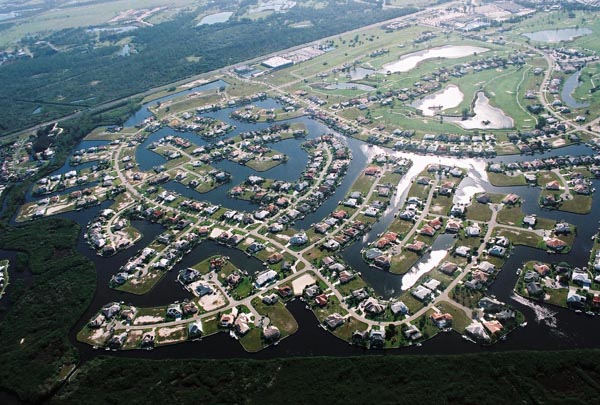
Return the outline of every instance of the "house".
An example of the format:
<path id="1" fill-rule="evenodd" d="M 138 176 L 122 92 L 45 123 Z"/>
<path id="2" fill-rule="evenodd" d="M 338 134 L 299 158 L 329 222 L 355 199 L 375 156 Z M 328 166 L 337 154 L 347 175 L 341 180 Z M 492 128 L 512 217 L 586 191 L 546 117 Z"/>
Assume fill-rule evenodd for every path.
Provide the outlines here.
<path id="1" fill-rule="evenodd" d="M 458 269 L 458 265 L 454 263 L 447 261 L 440 266 L 439 271 L 447 275 L 451 276 L 455 275 L 454 274 Z"/>
<path id="2" fill-rule="evenodd" d="M 528 215 L 523 218 L 523 224 L 529 226 L 529 227 L 533 227 L 536 225 L 537 221 L 536 216 L 534 215 Z"/>
<path id="3" fill-rule="evenodd" d="M 502 258 L 506 255 L 506 250 L 505 248 L 498 245 L 494 245 L 490 250 L 489 248 L 488 254 L 491 256 Z"/>
<path id="4" fill-rule="evenodd" d="M 167 317 L 169 317 L 177 319 L 182 317 L 183 316 L 183 312 L 180 304 L 171 304 L 167 309 Z"/>
<path id="5" fill-rule="evenodd" d="M 526 288 L 529 296 L 535 297 L 539 297 L 543 295 L 545 293 L 539 283 L 535 282 L 531 282 L 526 284 Z"/>
<path id="6" fill-rule="evenodd" d="M 381 330 L 379 330 L 371 329 L 369 336 L 370 347 L 373 348 L 379 348 L 383 347 L 385 340 L 385 333 Z"/>
<path id="7" fill-rule="evenodd" d="M 108 340 L 107 345 L 110 349 L 118 349 L 122 347 L 125 342 L 127 338 L 127 332 L 124 332 L 118 335 L 115 335 Z"/>
<path id="8" fill-rule="evenodd" d="M 344 320 L 343 316 L 338 313 L 333 313 L 325 318 L 324 322 L 329 329 L 333 330 L 335 329 L 343 324 L 345 320 Z"/>
<path id="9" fill-rule="evenodd" d="M 289 296 L 292 295 L 293 291 L 291 287 L 287 285 L 283 286 L 282 286 L 277 289 L 280 296 L 284 298 Z"/>
<path id="10" fill-rule="evenodd" d="M 500 333 L 503 329 L 503 325 L 497 320 L 492 320 L 490 321 L 482 322 L 483 325 L 490 335 L 492 335 Z"/>
<path id="11" fill-rule="evenodd" d="M 440 282 L 440 281 L 434 279 L 430 279 L 430 280 L 424 283 L 423 282 L 423 286 L 427 288 L 432 291 L 433 291 L 437 290 L 441 283 Z"/>
<path id="12" fill-rule="evenodd" d="M 408 314 L 409 310 L 407 306 L 401 301 L 396 301 L 391 304 L 390 307 L 391 310 L 394 315 L 399 315 L 397 314 L 403 315 Z"/>
<path id="13" fill-rule="evenodd" d="M 585 287 L 589 288 L 591 285 L 592 280 L 590 278 L 587 272 L 587 271 L 577 268 L 575 269 L 574 269 L 571 276 L 571 280 L 572 282 L 581 286 L 585 288 Z"/>
<path id="14" fill-rule="evenodd" d="M 320 293 L 320 289 L 318 285 L 314 284 L 314 285 L 306 287 L 304 290 L 304 294 L 305 294 L 307 298 L 312 298 L 319 294 Z"/>
<path id="15" fill-rule="evenodd" d="M 295 246 L 301 246 L 307 243 L 308 241 L 308 237 L 305 232 L 301 232 L 293 235 L 289 240 L 290 245 Z"/>
<path id="16" fill-rule="evenodd" d="M 281 335 L 279 330 L 276 326 L 272 325 L 270 325 L 265 328 L 263 328 L 262 333 L 263 336 L 266 341 L 275 341 L 279 339 Z"/>
<path id="17" fill-rule="evenodd" d="M 466 227 L 465 230 L 465 235 L 468 237 L 479 237 L 481 233 L 481 230 L 478 224 L 476 223 Z"/>
<path id="18" fill-rule="evenodd" d="M 560 251 L 564 250 L 567 246 L 567 244 L 563 241 L 559 239 L 555 238 L 550 238 L 546 240 L 546 246 L 550 249 L 556 251 Z"/>
<path id="19" fill-rule="evenodd" d="M 431 316 L 431 318 L 434 324 L 439 328 L 446 328 L 452 326 L 452 324 L 453 318 L 451 314 L 447 313 L 443 313 L 434 312 Z"/>
<path id="20" fill-rule="evenodd" d="M 234 322 L 234 328 L 237 334 L 242 335 L 244 335 L 250 331 L 249 323 L 249 319 L 247 315 L 244 313 L 240 313 Z"/>
<path id="21" fill-rule="evenodd" d="M 449 220 L 446 225 L 445 230 L 446 233 L 453 233 L 455 234 L 459 232 L 462 226 L 463 225 L 459 222 L 451 220 Z"/>
<path id="22" fill-rule="evenodd" d="M 534 263 L 533 268 L 540 276 L 544 277 L 550 274 L 551 270 L 550 266 L 544 263 Z"/>
<path id="23" fill-rule="evenodd" d="M 419 329 L 414 325 L 409 325 L 403 332 L 404 336 L 408 339 L 413 341 L 416 340 L 421 339 L 422 335 Z"/>
<path id="24" fill-rule="evenodd" d="M 432 227 L 428 225 L 426 225 L 418 232 L 422 235 L 431 237 L 435 235 L 436 230 Z"/>
<path id="25" fill-rule="evenodd" d="M 488 274 L 493 274 L 495 271 L 495 265 L 487 261 L 483 261 L 478 264 L 477 268 L 482 271 Z"/>
<path id="26" fill-rule="evenodd" d="M 200 297 L 213 294 L 213 289 L 209 286 L 205 284 L 198 284 L 195 288 L 195 290 L 196 294 Z"/>
<path id="27" fill-rule="evenodd" d="M 577 292 L 569 291 L 568 294 L 567 299 L 567 303 L 570 307 L 575 308 L 581 308 L 585 307 L 586 299 L 586 297 L 576 293 Z"/>
<path id="28" fill-rule="evenodd" d="M 460 246 L 455 249 L 455 254 L 458 256 L 464 257 L 468 257 L 470 254 L 470 248 L 467 246 L 463 246 L 465 245 L 461 246 Z"/>
<path id="29" fill-rule="evenodd" d="M 192 268 L 186 268 L 179 271 L 179 280 L 184 284 L 189 284 L 199 279 L 201 275 L 200 272 Z"/>
<path id="30" fill-rule="evenodd" d="M 188 334 L 189 338 L 196 338 L 201 337 L 203 333 L 203 328 L 202 323 L 199 319 L 198 321 L 190 323 L 188 326 Z"/>
<path id="31" fill-rule="evenodd" d="M 270 264 L 274 264 L 278 263 L 282 261 L 284 257 L 283 254 L 279 253 L 275 252 L 277 253 L 274 253 L 267 258 L 267 262 Z"/>
<path id="32" fill-rule="evenodd" d="M 432 292 L 431 290 L 421 285 L 419 285 L 411 291 L 411 294 L 416 298 L 421 301 L 425 301 L 426 300 L 431 296 Z"/>
<path id="33" fill-rule="evenodd" d="M 118 303 L 114 302 L 106 305 L 102 308 L 101 312 L 105 317 L 108 321 L 109 320 L 115 317 L 120 313 L 121 309 L 120 304 Z"/>
<path id="34" fill-rule="evenodd" d="M 491 340 L 489 336 L 481 322 L 477 321 L 473 321 L 465 330 L 465 333 L 471 336 L 475 339 L 479 341 L 483 341 L 488 342 Z"/>
<path id="35" fill-rule="evenodd" d="M 233 326 L 235 320 L 235 316 L 231 313 L 227 314 L 223 314 L 221 317 L 219 325 L 224 328 L 229 328 Z"/>
<path id="36" fill-rule="evenodd" d="M 504 303 L 496 299 L 489 297 L 484 297 L 478 302 L 478 306 L 481 308 L 486 312 L 497 312 L 503 309 L 504 307 Z"/>
<path id="37" fill-rule="evenodd" d="M 182 305 L 182 309 L 183 315 L 192 315 L 198 312 L 198 309 L 196 305 L 193 301 L 187 301 L 189 302 L 184 302 Z"/>
<path id="38" fill-rule="evenodd" d="M 413 252 L 420 253 L 424 250 L 427 245 L 423 242 L 418 240 L 406 246 L 406 249 Z"/>
<path id="39" fill-rule="evenodd" d="M 363 307 L 364 311 L 372 315 L 378 315 L 384 312 L 386 308 L 385 305 L 381 304 L 378 300 L 373 297 L 370 297 L 364 302 Z"/>
<path id="40" fill-rule="evenodd" d="M 504 199 L 502 201 L 503 204 L 511 205 L 515 205 L 520 199 L 520 198 L 518 195 L 511 193 L 507 195 L 506 195 Z"/>
<path id="41" fill-rule="evenodd" d="M 568 223 L 560 222 L 555 225 L 554 232 L 556 235 L 563 234 L 569 234 L 571 233 L 571 229 L 569 224 Z"/>
<path id="42" fill-rule="evenodd" d="M 321 294 L 317 296 L 316 295 L 315 300 L 316 304 L 322 307 L 326 306 L 328 302 L 328 298 L 326 294 Z"/>
<path id="43" fill-rule="evenodd" d="M 351 295 L 352 299 L 358 302 L 362 301 L 369 297 L 369 295 L 365 288 L 360 288 L 362 289 L 359 289 L 352 291 Z"/>
<path id="44" fill-rule="evenodd" d="M 456 217 L 463 217 L 465 214 L 466 210 L 465 206 L 458 204 L 454 204 L 451 209 L 450 211 L 450 215 Z"/>
<path id="45" fill-rule="evenodd" d="M 277 272 L 271 269 L 263 271 L 257 274 L 255 284 L 257 288 L 260 288 L 264 286 L 277 278 Z"/>
<path id="46" fill-rule="evenodd" d="M 546 190 L 557 191 L 560 189 L 560 183 L 556 180 L 555 180 L 546 184 L 545 187 Z"/>
<path id="47" fill-rule="evenodd" d="M 267 295 L 262 298 L 262 302 L 268 305 L 272 305 L 278 302 L 278 296 L 275 294 L 269 294 L 271 295 Z"/>
<path id="48" fill-rule="evenodd" d="M 355 274 L 346 270 L 342 270 L 339 274 L 339 275 L 340 284 L 345 284 L 354 279 L 355 275 Z"/>

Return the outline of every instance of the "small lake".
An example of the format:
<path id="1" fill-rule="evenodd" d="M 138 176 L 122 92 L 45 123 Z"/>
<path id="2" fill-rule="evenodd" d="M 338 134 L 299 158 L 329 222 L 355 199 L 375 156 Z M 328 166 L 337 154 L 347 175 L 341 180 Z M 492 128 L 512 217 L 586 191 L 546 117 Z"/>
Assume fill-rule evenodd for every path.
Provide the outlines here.
<path id="1" fill-rule="evenodd" d="M 346 90 L 353 90 L 372 91 L 377 90 L 373 87 L 368 85 L 357 83 L 342 82 L 340 83 L 330 84 L 324 87 L 324 89 L 329 90 L 339 90 L 337 89 Z"/>
<path id="2" fill-rule="evenodd" d="M 591 34 L 594 32 L 587 28 L 568 28 L 564 29 L 544 30 L 531 33 L 524 33 L 523 35 L 532 40 L 540 42 L 549 43 L 557 43 L 563 41 L 571 41 L 579 37 Z"/>
<path id="3" fill-rule="evenodd" d="M 454 122 L 466 129 L 495 129 L 512 128 L 514 125 L 513 119 L 505 114 L 501 109 L 490 105 L 489 100 L 481 90 L 477 95 L 477 96 L 473 110 L 475 115 L 466 120 L 463 120 L 459 117 L 451 117 L 446 120 Z"/>
<path id="4" fill-rule="evenodd" d="M 351 69 L 348 73 L 349 78 L 352 80 L 361 80 L 377 72 L 373 69 L 369 69 L 360 67 L 356 67 L 356 68 Z"/>
<path id="5" fill-rule="evenodd" d="M 229 19 L 233 14 L 233 12 L 221 12 L 219 13 L 211 14 L 204 17 L 201 20 L 197 25 L 197 26 L 208 25 L 212 25 L 214 24 L 227 22 Z"/>
<path id="6" fill-rule="evenodd" d="M 577 71 L 577 72 L 570 76 L 565 82 L 563 88 L 561 92 L 561 97 L 563 101 L 568 107 L 573 108 L 585 108 L 590 106 L 590 102 L 578 102 L 572 95 L 575 90 L 579 85 L 579 78 L 581 74 L 581 71 Z"/>
<path id="7" fill-rule="evenodd" d="M 427 116 L 434 116 L 436 113 L 449 108 L 453 108 L 459 106 L 464 99 L 464 95 L 458 86 L 454 85 L 451 85 L 442 90 L 427 96 L 420 100 L 415 101 L 412 106 L 422 111 L 422 115 Z"/>
<path id="8" fill-rule="evenodd" d="M 489 49 L 481 47 L 448 45 L 446 46 L 428 49 L 404 55 L 397 61 L 383 65 L 381 72 L 385 73 L 389 72 L 393 73 L 400 72 L 407 72 L 413 69 L 421 62 L 429 59 L 440 58 L 446 58 L 453 59 L 460 58 L 489 51 Z"/>

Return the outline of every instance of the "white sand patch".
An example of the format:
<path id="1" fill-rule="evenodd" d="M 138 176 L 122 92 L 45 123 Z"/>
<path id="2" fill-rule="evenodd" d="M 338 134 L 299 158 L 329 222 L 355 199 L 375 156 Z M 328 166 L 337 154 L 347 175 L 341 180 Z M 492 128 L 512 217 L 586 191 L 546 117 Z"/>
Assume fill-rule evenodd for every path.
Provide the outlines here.
<path id="1" fill-rule="evenodd" d="M 305 274 L 292 281 L 292 287 L 295 295 L 301 295 L 305 287 L 315 283 L 315 278 L 309 274 Z"/>
<path id="2" fill-rule="evenodd" d="M 167 327 L 158 329 L 158 336 L 161 337 L 167 337 L 175 333 L 177 333 L 183 330 L 184 328 L 185 327 L 178 326 L 176 327 L 169 328 Z M 178 338 L 177 340 L 174 341 L 178 341 Z"/>
<path id="3" fill-rule="evenodd" d="M 145 324 L 158 323 L 164 321 L 164 318 L 159 316 L 140 316 L 135 319 L 133 323 L 134 325 L 141 324 Z"/>
<path id="4" fill-rule="evenodd" d="M 208 312 L 223 306 L 226 304 L 226 300 L 224 296 L 219 292 L 215 294 L 207 295 L 199 299 L 199 304 Z"/>

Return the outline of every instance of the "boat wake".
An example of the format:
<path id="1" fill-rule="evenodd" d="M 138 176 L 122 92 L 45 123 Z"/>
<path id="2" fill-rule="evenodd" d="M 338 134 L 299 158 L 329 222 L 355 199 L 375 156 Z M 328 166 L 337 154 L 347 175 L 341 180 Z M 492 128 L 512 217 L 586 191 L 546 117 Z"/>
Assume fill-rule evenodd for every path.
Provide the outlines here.
<path id="1" fill-rule="evenodd" d="M 563 333 L 558 330 L 557 326 L 557 321 L 556 314 L 558 313 L 546 307 L 535 303 L 527 299 L 516 294 L 512 294 L 511 299 L 519 303 L 532 309 L 535 315 L 535 321 L 538 323 L 542 323 L 551 328 L 552 331 L 557 334 L 562 335 Z"/>

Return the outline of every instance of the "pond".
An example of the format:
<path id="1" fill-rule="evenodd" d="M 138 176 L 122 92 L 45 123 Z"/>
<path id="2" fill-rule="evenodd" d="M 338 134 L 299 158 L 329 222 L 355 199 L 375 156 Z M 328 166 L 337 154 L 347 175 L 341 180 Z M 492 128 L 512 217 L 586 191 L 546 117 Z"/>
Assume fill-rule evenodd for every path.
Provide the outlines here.
<path id="1" fill-rule="evenodd" d="M 197 26 L 208 25 L 212 25 L 214 24 L 227 22 L 229 19 L 233 14 L 233 12 L 221 12 L 219 13 L 211 14 L 204 17 L 201 20 L 197 25 Z"/>
<path id="2" fill-rule="evenodd" d="M 578 102 L 572 95 L 575 90 L 580 84 L 579 79 L 581 74 L 581 70 L 580 70 L 570 76 L 565 82 L 563 88 L 561 92 L 561 97 L 563 101 L 568 107 L 573 108 L 586 108 L 590 106 L 590 102 Z"/>
<path id="3" fill-rule="evenodd" d="M 434 116 L 436 113 L 449 108 L 453 108 L 459 106 L 464 99 L 464 95 L 458 86 L 454 85 L 451 85 L 442 90 L 427 96 L 422 99 L 415 101 L 412 106 L 422 111 L 422 115 L 427 116 Z"/>
<path id="4" fill-rule="evenodd" d="M 381 73 L 385 73 L 389 72 L 393 73 L 400 72 L 407 72 L 413 69 L 421 62 L 429 59 L 440 58 L 447 58 L 451 59 L 460 58 L 489 51 L 489 49 L 481 47 L 448 45 L 446 46 L 428 49 L 404 55 L 397 61 L 383 65 Z"/>
<path id="5" fill-rule="evenodd" d="M 357 68 L 353 68 L 348 72 L 347 76 L 352 80 L 361 80 L 375 73 L 376 73 L 376 71 L 372 69 L 365 68 L 359 67 L 355 67 Z"/>
<path id="6" fill-rule="evenodd" d="M 374 91 L 375 89 L 374 87 L 367 85 L 358 83 L 354 83 L 342 82 L 341 83 L 337 83 L 331 84 L 325 86 L 324 89 L 329 90 L 334 90 L 338 89 L 345 90 L 355 90 L 370 91 Z"/>
<path id="7" fill-rule="evenodd" d="M 481 90 L 477 95 L 473 109 L 475 115 L 466 120 L 463 120 L 459 117 L 451 117 L 447 118 L 448 121 L 457 123 L 457 124 L 466 129 L 495 129 L 512 128 L 514 125 L 513 119 L 505 114 L 501 109 L 490 105 L 489 100 Z"/>
<path id="8" fill-rule="evenodd" d="M 571 41 L 579 37 L 591 34 L 594 32 L 587 28 L 568 28 L 566 29 L 562 29 L 544 30 L 531 33 L 524 33 L 523 35 L 532 40 L 540 42 L 549 43 L 557 43 L 563 41 Z"/>

